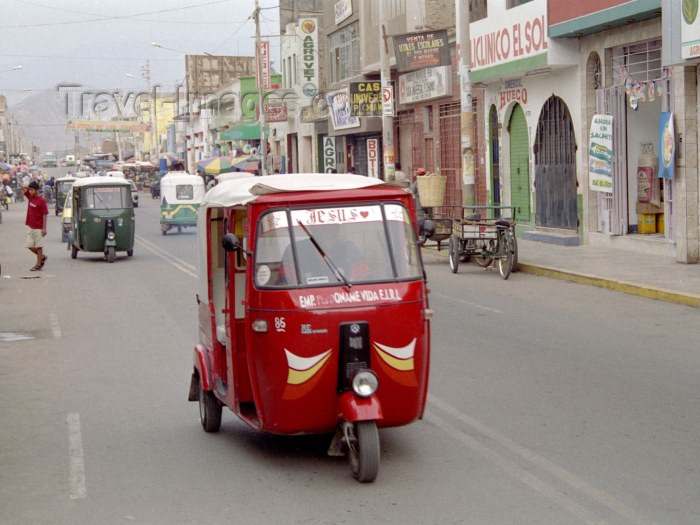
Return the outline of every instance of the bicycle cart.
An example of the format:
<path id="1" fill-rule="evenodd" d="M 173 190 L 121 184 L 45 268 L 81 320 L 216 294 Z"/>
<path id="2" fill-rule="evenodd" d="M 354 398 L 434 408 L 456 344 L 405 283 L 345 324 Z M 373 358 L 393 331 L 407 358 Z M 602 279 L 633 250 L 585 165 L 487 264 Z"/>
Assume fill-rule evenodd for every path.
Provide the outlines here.
<path id="1" fill-rule="evenodd" d="M 462 218 L 452 219 L 452 230 L 449 241 L 449 259 L 451 271 L 457 273 L 460 262 L 468 262 L 472 257 L 478 265 L 485 268 L 494 263 L 503 279 L 508 279 L 511 272 L 517 269 L 517 242 L 515 234 L 516 221 L 512 218 L 515 207 L 509 206 L 476 206 L 464 205 L 462 209 Z M 510 210 L 510 218 L 500 217 L 502 210 Z M 482 211 L 486 215 L 492 216 L 488 218 L 482 217 Z"/>

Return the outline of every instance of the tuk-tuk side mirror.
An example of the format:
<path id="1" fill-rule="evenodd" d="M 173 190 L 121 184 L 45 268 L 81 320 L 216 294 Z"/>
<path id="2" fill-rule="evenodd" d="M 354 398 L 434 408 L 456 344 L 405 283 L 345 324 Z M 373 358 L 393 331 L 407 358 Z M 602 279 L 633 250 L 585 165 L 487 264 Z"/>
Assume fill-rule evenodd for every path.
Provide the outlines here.
<path id="1" fill-rule="evenodd" d="M 224 249 L 228 252 L 236 251 L 242 248 L 239 238 L 234 234 L 230 233 L 226 233 L 222 240 L 222 245 Z"/>

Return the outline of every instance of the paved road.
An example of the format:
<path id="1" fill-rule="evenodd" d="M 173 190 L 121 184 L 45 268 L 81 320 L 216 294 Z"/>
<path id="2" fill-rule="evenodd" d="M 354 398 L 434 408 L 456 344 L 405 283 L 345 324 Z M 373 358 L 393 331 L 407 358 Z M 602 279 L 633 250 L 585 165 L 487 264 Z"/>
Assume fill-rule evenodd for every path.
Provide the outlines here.
<path id="1" fill-rule="evenodd" d="M 97 255 L 81 254 L 73 261 L 61 243 L 57 219 L 51 216 L 47 266 L 38 279 L 29 279 L 30 254 L 22 249 L 21 210 L 11 210 L 2 226 L 3 270 L 11 278 L 0 280 L 0 332 L 24 333 L 32 339 L 0 343 L 0 404 L 4 421 L 0 434 L 0 523 L 352 523 L 356 522 L 451 523 L 697 523 L 700 519 L 698 452 L 700 419 L 697 384 L 700 361 L 696 345 L 700 335 L 695 309 L 518 273 L 507 281 L 468 264 L 454 276 L 443 258 L 425 257 L 435 316 L 430 396 L 425 420 L 408 427 L 381 431 L 382 463 L 378 480 L 367 486 L 352 481 L 346 462 L 325 456 L 326 437 L 280 437 L 253 433 L 226 411 L 220 434 L 206 435 L 198 425 L 196 404 L 186 402 L 192 349 L 197 334 L 195 300 L 196 272 L 195 233 L 160 235 L 157 205 L 144 192 L 138 212 L 135 256 L 107 264 Z"/>

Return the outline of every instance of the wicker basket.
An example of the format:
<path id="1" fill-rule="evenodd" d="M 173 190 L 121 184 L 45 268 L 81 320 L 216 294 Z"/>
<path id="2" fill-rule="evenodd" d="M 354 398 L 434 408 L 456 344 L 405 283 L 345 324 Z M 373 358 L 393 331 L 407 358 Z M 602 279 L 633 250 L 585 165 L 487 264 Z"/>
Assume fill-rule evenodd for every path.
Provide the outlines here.
<path id="1" fill-rule="evenodd" d="M 444 201 L 447 178 L 443 176 L 432 173 L 430 174 L 416 177 L 418 194 L 419 196 L 421 205 L 426 208 L 442 206 Z"/>

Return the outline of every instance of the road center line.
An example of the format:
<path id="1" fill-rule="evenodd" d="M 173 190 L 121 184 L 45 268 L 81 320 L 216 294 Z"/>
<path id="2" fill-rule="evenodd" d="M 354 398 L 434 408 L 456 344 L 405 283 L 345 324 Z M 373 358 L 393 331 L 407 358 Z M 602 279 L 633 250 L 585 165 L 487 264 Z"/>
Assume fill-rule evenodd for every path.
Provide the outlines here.
<path id="1" fill-rule="evenodd" d="M 81 499 L 86 498 L 86 491 L 84 461 L 84 453 L 83 451 L 79 413 L 69 413 L 67 417 L 69 440 L 69 460 L 70 470 L 69 474 L 70 492 L 70 499 Z"/>
<path id="2" fill-rule="evenodd" d="M 62 333 L 58 319 L 57 315 L 55 313 L 51 313 L 49 317 L 50 323 L 54 338 L 58 339 L 62 337 Z"/>
<path id="3" fill-rule="evenodd" d="M 521 458 L 531 463 L 603 505 L 627 520 L 638 525 L 649 525 L 651 522 L 623 503 L 593 486 L 556 464 L 508 438 L 485 425 L 461 412 L 456 408 L 432 394 L 430 394 L 428 402 L 453 417 L 490 439 Z"/>
<path id="4" fill-rule="evenodd" d="M 489 311 L 493 313 L 502 314 L 502 311 L 494 308 L 488 307 L 475 303 L 470 302 L 460 299 L 445 295 L 439 294 L 440 293 L 431 292 L 431 296 L 437 297 L 443 299 L 452 301 L 467 305 L 472 307 Z"/>
<path id="5" fill-rule="evenodd" d="M 137 242 L 143 247 L 157 256 L 161 258 L 182 272 L 196 279 L 199 276 L 195 272 L 194 267 L 182 261 L 168 252 L 155 246 L 151 246 L 151 243 L 136 235 Z M 180 264 L 176 261 L 183 262 Z"/>
<path id="6" fill-rule="evenodd" d="M 195 266 L 190 264 L 182 259 L 177 257 L 171 253 L 152 242 L 141 236 L 137 235 L 134 237 L 140 242 L 148 246 L 154 250 L 159 252 L 167 256 L 182 266 L 196 273 L 197 269 Z"/>

